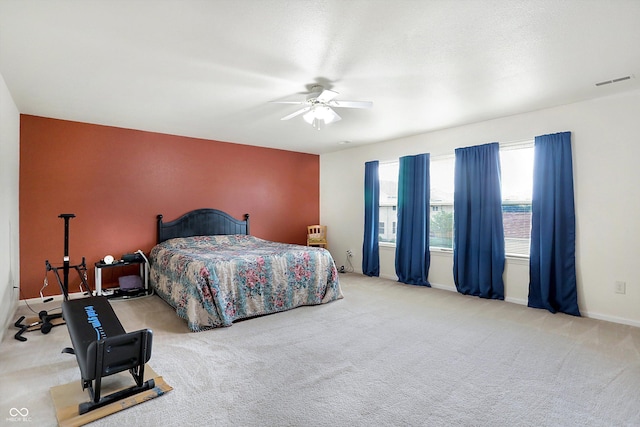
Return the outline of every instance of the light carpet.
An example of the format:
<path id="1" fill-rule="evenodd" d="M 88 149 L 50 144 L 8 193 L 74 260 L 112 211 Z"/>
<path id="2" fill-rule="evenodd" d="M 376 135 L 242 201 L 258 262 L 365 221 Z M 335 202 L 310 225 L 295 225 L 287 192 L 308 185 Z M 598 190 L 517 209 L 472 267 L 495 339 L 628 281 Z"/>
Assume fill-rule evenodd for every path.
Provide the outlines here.
<path id="1" fill-rule="evenodd" d="M 152 366 L 175 389 L 165 396 L 96 421 L 92 426 L 129 425 L 206 426 L 640 426 L 640 328 L 537 310 L 505 302 L 464 296 L 450 291 L 410 286 L 391 281 L 347 273 L 340 276 L 345 299 L 238 322 L 231 327 L 196 333 L 189 332 L 185 322 L 157 296 L 112 303 L 126 330 L 150 327 L 154 333 Z M 75 357 L 59 352 L 71 344 L 65 327 L 56 327 L 47 336 L 36 332 L 24 334 L 28 342 L 16 342 L 10 329 L 0 345 L 0 424 L 23 425 L 9 420 L 11 408 L 27 408 L 30 425 L 56 425 L 56 417 L 48 388 L 80 379 Z M 21 306 L 19 315 L 31 313 Z"/>

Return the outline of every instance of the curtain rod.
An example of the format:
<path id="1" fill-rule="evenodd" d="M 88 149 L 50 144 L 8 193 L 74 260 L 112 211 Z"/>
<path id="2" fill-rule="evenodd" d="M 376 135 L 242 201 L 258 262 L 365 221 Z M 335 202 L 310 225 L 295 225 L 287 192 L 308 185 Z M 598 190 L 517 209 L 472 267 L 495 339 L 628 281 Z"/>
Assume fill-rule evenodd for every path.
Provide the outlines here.
<path id="1" fill-rule="evenodd" d="M 498 142 L 501 149 L 503 148 L 508 150 L 529 147 L 534 147 L 534 137 L 526 139 L 514 140 L 503 142 Z M 455 152 L 450 153 L 437 155 L 430 155 L 431 160 L 442 160 L 455 157 Z M 380 164 L 397 163 L 398 159 L 392 160 L 380 160 L 379 162 Z"/>

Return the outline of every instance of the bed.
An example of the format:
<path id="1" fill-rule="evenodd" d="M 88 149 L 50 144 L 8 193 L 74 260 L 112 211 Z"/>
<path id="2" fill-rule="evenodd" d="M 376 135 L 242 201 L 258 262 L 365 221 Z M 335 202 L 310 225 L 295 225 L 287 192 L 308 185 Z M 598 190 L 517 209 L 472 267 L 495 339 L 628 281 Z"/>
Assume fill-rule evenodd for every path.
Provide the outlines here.
<path id="1" fill-rule="evenodd" d="M 176 310 L 177 315 L 186 320 L 191 331 L 200 331 L 230 325 L 237 320 L 279 312 L 302 306 L 323 304 L 343 298 L 335 262 L 326 249 L 268 241 L 249 235 L 249 214 L 241 221 L 217 209 L 199 209 L 187 213 L 173 221 L 164 223 L 162 214 L 157 216 L 158 243 L 150 252 L 150 284 L 157 294 Z"/>

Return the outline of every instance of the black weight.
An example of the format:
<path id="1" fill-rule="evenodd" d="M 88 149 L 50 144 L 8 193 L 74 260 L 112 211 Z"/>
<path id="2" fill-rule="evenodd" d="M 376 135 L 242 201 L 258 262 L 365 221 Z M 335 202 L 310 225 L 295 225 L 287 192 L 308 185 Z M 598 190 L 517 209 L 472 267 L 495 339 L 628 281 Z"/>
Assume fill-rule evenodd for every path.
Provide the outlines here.
<path id="1" fill-rule="evenodd" d="M 41 333 L 44 334 L 48 334 L 51 330 L 53 326 L 50 322 L 44 322 L 41 327 Z"/>

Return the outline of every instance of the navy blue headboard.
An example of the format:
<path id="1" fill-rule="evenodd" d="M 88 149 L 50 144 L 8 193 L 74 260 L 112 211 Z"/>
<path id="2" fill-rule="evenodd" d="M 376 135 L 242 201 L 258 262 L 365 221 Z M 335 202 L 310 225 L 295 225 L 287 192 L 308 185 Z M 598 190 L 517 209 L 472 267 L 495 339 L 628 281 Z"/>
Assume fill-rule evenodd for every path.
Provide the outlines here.
<path id="1" fill-rule="evenodd" d="M 158 244 L 171 238 L 211 235 L 244 234 L 250 235 L 249 224 L 249 214 L 244 215 L 244 221 L 237 220 L 225 212 L 215 209 L 211 209 L 205 208 L 192 211 L 185 214 L 173 221 L 164 223 L 162 214 L 157 216 Z"/>

